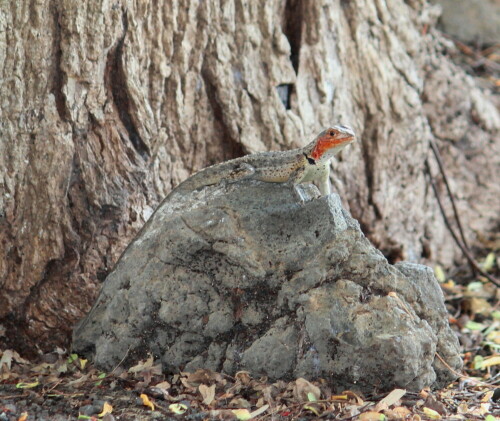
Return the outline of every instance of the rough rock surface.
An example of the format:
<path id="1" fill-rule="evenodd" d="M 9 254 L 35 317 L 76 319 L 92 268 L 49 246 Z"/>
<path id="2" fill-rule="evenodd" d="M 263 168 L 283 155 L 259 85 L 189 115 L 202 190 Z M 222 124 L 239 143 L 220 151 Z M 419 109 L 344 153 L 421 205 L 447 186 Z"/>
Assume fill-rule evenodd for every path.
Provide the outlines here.
<path id="1" fill-rule="evenodd" d="M 150 351 L 161 360 L 166 371 L 191 370 L 202 367 L 233 373 L 246 369 L 253 374 L 285 379 L 297 377 L 328 379 L 333 386 L 369 390 L 388 390 L 396 386 L 417 390 L 430 385 L 443 386 L 454 377 L 434 356 L 437 351 L 455 370 L 461 367 L 457 338 L 449 328 L 442 294 L 430 268 L 404 262 L 392 266 L 366 239 L 355 220 L 343 209 L 337 194 L 299 204 L 287 186 L 248 180 L 232 184 L 206 188 L 183 197 L 175 192 L 164 201 L 120 259 L 115 269 L 107 278 L 96 304 L 74 332 L 74 351 L 92 358 L 105 369 L 113 369 L 126 355 L 129 361 L 144 357 Z"/>

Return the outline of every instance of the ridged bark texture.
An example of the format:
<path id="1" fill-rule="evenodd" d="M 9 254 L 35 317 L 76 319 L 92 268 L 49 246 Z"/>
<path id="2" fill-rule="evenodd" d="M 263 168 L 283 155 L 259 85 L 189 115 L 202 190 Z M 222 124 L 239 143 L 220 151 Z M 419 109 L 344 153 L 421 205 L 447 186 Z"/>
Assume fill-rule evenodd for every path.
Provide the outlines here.
<path id="1" fill-rule="evenodd" d="M 168 191 L 192 172 L 210 164 L 252 152 L 300 147 L 321 128 L 337 122 L 354 126 L 360 141 L 344 152 L 334 164 L 333 185 L 372 241 L 391 259 L 430 260 L 450 263 L 458 252 L 447 233 L 424 171 L 424 162 L 429 153 L 428 139 L 434 138 L 441 148 L 469 237 L 496 228 L 500 206 L 498 133 L 500 129 L 500 114 L 471 78 L 449 61 L 445 52 L 452 47 L 433 29 L 437 10 L 420 0 L 228 1 L 224 0 L 100 1 L 40 0 L 36 2 L 0 0 L 0 318 L 3 346 L 13 346 L 24 352 L 64 345 L 74 324 L 90 308 L 103 280 L 121 253 Z"/>

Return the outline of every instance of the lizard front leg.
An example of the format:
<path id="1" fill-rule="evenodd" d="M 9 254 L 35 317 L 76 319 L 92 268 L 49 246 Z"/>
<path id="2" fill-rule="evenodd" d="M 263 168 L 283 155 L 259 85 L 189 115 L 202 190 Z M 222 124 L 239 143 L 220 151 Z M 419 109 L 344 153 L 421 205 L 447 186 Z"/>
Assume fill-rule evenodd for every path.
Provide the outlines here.
<path id="1" fill-rule="evenodd" d="M 330 181 L 330 168 L 329 163 L 327 163 L 322 170 L 319 175 L 318 179 L 319 189 L 322 195 L 322 196 L 329 195 L 331 192 Z"/>
<path id="2" fill-rule="evenodd" d="M 287 183 L 293 189 L 294 195 L 302 205 L 313 197 L 317 195 L 312 192 L 310 188 L 308 189 L 301 185 L 300 184 L 303 180 L 306 173 L 306 166 L 302 166 L 292 172 Z"/>

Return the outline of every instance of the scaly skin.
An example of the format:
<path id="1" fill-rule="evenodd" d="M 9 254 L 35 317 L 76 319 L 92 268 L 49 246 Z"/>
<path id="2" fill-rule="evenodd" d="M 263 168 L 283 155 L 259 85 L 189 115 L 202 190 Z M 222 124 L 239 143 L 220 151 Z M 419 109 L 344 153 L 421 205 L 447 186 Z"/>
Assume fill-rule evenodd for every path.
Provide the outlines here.
<path id="1" fill-rule="evenodd" d="M 330 171 L 330 162 L 333 156 L 355 140 L 355 134 L 349 127 L 338 125 L 324 130 L 310 143 L 304 147 L 287 151 L 258 153 L 245 156 L 208 167 L 193 175 L 174 189 L 171 194 L 196 190 L 202 187 L 217 184 L 223 181 L 230 182 L 248 178 L 268 182 L 288 183 L 295 187 L 300 183 L 318 180 L 321 194 L 326 195 L 330 193 L 329 175 Z M 302 195 L 296 190 L 302 201 Z"/>

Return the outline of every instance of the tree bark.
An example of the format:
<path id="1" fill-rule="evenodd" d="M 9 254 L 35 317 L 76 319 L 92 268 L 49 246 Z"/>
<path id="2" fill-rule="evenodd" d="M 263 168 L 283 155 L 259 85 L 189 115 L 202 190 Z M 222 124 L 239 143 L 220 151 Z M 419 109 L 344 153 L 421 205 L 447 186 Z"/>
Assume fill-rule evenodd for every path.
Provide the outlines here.
<path id="1" fill-rule="evenodd" d="M 500 130 L 500 114 L 474 81 L 448 59 L 447 54 L 452 47 L 434 28 L 437 10 L 421 0 L 323 0 L 276 0 L 267 2 L 170 0 L 132 2 L 126 0 L 86 2 L 40 0 L 36 2 L 0 2 L 0 320 L 4 333 L 0 346 L 12 346 L 25 353 L 66 345 L 73 325 L 90 308 L 103 279 L 163 196 L 192 172 L 210 164 L 256 151 L 287 149 L 303 145 L 320 128 L 337 123 L 353 125 L 360 139 L 334 162 L 333 185 L 371 240 L 392 260 L 452 262 L 459 252 L 448 235 L 424 170 L 431 138 L 437 141 L 445 160 L 469 240 L 496 227 L 500 205 L 498 134 Z"/>

